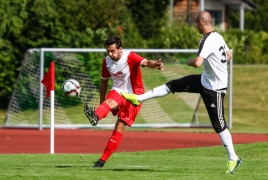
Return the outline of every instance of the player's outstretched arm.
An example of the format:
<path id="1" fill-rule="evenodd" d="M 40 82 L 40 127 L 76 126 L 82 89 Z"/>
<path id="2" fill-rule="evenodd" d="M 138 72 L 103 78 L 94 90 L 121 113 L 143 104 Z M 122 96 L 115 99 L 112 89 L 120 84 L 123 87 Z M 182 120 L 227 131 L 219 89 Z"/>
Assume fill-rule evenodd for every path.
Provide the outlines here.
<path id="1" fill-rule="evenodd" d="M 161 71 L 163 70 L 164 64 L 161 60 L 161 59 L 160 57 L 157 61 L 153 60 L 147 60 L 147 59 L 143 61 L 142 66 L 142 67 L 146 67 L 154 69 L 159 69 Z"/>

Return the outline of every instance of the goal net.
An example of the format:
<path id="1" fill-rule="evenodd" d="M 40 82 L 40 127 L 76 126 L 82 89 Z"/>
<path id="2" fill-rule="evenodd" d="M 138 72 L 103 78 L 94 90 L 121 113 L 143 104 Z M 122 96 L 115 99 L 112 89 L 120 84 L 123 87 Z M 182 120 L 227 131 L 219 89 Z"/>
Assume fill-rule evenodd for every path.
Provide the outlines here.
<path id="1" fill-rule="evenodd" d="M 99 84 L 102 60 L 107 54 L 105 49 L 63 49 L 43 48 L 41 49 L 30 49 L 26 52 L 18 78 L 9 104 L 4 122 L 2 127 L 44 128 L 50 128 L 50 98 L 46 99 L 45 96 L 46 90 L 41 81 L 48 70 L 51 60 L 55 65 L 55 72 L 56 76 L 55 83 L 55 95 L 54 106 L 55 128 L 113 128 L 117 118 L 110 113 L 106 118 L 102 119 L 96 127 L 91 126 L 83 111 L 84 103 L 89 103 L 93 108 L 99 105 Z M 178 127 L 211 127 L 210 121 L 204 105 L 199 94 L 191 93 L 176 93 L 160 98 L 152 99 L 143 103 L 141 110 L 132 127 L 145 128 Z M 146 91 L 163 84 L 170 80 L 182 77 L 191 74 L 200 74 L 204 70 L 201 68 L 193 68 L 186 65 L 187 58 L 196 56 L 197 49 L 131 49 L 135 52 L 148 59 L 156 59 L 161 58 L 164 63 L 164 71 L 161 72 L 147 68 L 141 68 Z M 67 98 L 62 95 L 61 86 L 65 80 L 70 78 L 78 81 L 81 86 L 81 95 L 77 98 Z M 225 102 L 225 110 L 226 120 L 231 117 L 231 98 L 227 98 L 231 94 L 230 87 Z M 111 87 L 111 79 L 108 86 Z M 229 127 L 232 123 L 229 119 Z"/>

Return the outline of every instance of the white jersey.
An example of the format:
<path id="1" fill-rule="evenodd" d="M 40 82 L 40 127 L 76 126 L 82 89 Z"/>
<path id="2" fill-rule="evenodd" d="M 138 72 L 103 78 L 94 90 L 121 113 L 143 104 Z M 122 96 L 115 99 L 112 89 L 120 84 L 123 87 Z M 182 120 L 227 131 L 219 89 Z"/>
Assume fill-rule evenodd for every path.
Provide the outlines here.
<path id="1" fill-rule="evenodd" d="M 214 31 L 209 33 L 201 39 L 197 56 L 204 58 L 204 69 L 203 73 L 201 77 L 201 82 L 204 87 L 210 90 L 215 90 L 213 91 L 221 90 L 227 88 L 228 79 L 227 60 L 227 56 L 226 52 L 230 50 L 229 49 L 224 40 L 222 36 L 216 32 L 215 33 Z"/>

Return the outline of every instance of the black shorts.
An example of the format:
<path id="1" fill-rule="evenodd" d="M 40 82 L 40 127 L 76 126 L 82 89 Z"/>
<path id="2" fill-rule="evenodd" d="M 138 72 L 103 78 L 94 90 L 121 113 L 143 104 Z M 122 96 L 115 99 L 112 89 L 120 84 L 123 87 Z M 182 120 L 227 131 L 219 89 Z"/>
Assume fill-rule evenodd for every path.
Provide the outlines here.
<path id="1" fill-rule="evenodd" d="M 201 75 L 191 75 L 178 79 L 172 80 L 166 83 L 167 87 L 169 87 L 169 88 L 173 94 L 176 92 L 181 92 L 198 93 L 200 94 L 203 100 L 205 105 L 213 127 L 216 132 L 219 133 L 225 130 L 227 127 L 224 115 L 224 99 L 225 93 L 211 90 L 204 88 L 202 84 L 201 83 Z"/>

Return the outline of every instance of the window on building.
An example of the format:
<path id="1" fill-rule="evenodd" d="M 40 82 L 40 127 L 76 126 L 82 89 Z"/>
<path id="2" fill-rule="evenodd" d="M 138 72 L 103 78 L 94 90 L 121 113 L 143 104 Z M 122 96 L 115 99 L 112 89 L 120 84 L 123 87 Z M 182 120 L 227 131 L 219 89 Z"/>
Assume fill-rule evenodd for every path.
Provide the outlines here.
<path id="1" fill-rule="evenodd" d="M 221 25 L 222 21 L 222 11 L 220 10 L 207 10 L 212 16 L 212 20 L 213 26 L 217 26 Z"/>

